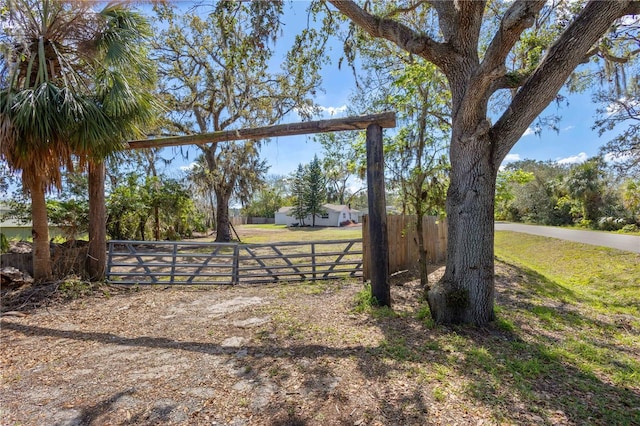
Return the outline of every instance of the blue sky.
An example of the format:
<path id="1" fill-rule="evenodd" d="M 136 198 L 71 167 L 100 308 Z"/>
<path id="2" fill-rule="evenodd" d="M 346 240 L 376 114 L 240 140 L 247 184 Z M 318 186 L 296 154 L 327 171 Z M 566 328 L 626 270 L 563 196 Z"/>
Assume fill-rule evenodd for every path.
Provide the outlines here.
<path id="1" fill-rule="evenodd" d="M 560 107 L 553 103 L 542 114 L 558 114 L 563 118 L 558 125 L 558 131 L 544 129 L 540 135 L 535 135 L 531 126 L 512 149 L 505 162 L 521 159 L 552 160 L 567 164 L 582 162 L 588 158 L 598 154 L 599 148 L 615 133 L 609 132 L 600 137 L 597 131 L 591 129 L 595 121 L 597 105 L 592 102 L 590 93 L 567 95 L 567 102 L 563 102 Z"/>
<path id="2" fill-rule="evenodd" d="M 557 114 L 563 118 L 558 124 L 559 132 L 545 128 L 540 135 L 536 135 L 530 127 L 507 157 L 506 162 L 522 159 L 551 160 L 563 163 L 577 163 L 597 154 L 599 149 L 613 134 L 609 132 L 601 137 L 591 128 L 595 120 L 596 106 L 591 100 L 591 93 L 567 95 L 567 99 L 559 106 L 553 102 L 542 115 Z M 338 59 L 343 51 L 339 41 L 335 40 L 331 44 L 333 61 L 322 69 L 324 92 L 319 92 L 315 100 L 323 110 L 323 116 L 315 119 L 347 116 L 346 111 L 350 95 L 355 88 L 355 80 L 351 69 L 343 64 L 342 68 L 338 69 Z M 288 137 L 274 138 L 262 148 L 261 154 L 270 164 L 269 174 L 286 175 L 294 171 L 298 164 L 310 162 L 315 154 L 321 155 L 321 150 L 318 144 L 312 142 L 312 136 L 294 136 Z M 286 13 L 282 19 L 284 26 L 283 37 L 277 44 L 287 48 L 293 38 L 307 23 L 306 7 L 307 2 L 299 1 L 285 7 Z M 173 169 L 188 166 L 189 160 L 177 160 L 172 167 Z M 300 121 L 296 114 L 283 118 L 282 123 Z M 190 155 L 191 162 L 195 155 Z"/>

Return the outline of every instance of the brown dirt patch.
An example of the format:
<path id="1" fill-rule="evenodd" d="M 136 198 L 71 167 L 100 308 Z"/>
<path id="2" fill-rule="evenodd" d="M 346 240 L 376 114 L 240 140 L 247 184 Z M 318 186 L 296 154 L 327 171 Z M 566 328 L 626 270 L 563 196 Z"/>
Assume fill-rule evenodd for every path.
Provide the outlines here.
<path id="1" fill-rule="evenodd" d="M 433 411 L 430 389 L 408 379 L 406 372 L 396 369 L 391 360 L 378 357 L 378 347 L 387 332 L 368 315 L 352 313 L 354 296 L 362 287 L 362 283 L 345 281 L 328 283 L 197 289 L 171 288 L 121 292 L 110 297 L 95 295 L 36 310 L 23 317 L 2 317 L 2 377 L 1 416 L 3 424 L 43 425 L 128 424 L 274 424 L 421 424 L 428 412 L 435 423 L 447 423 L 452 419 L 446 411 Z M 397 311 L 410 308 L 420 291 L 414 282 L 393 288 Z"/>

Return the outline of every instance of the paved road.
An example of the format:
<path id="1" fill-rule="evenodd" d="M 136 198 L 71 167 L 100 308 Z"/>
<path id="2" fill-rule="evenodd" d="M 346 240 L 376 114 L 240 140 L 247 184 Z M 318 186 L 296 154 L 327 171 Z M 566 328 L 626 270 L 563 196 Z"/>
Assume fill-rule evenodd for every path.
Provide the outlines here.
<path id="1" fill-rule="evenodd" d="M 544 226 L 497 222 L 495 226 L 496 231 L 501 230 L 519 232 L 549 237 L 612 248 L 639 253 L 640 253 L 640 236 L 635 236 L 592 231 L 586 231 Z"/>

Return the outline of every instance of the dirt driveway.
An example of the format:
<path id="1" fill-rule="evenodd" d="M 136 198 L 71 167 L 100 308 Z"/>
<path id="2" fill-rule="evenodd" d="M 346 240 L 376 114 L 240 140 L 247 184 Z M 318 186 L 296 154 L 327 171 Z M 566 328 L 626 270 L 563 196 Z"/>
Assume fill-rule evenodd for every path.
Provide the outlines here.
<path id="1" fill-rule="evenodd" d="M 383 424 L 422 424 L 430 392 L 416 383 L 409 384 L 404 373 L 389 366 L 384 358 L 377 357 L 377 348 L 387 332 L 365 315 L 352 313 L 354 295 L 363 287 L 359 281 L 340 281 L 311 284 L 205 289 L 145 289 L 79 299 L 63 305 L 38 310 L 24 317 L 3 317 L 1 338 L 2 374 L 0 402 L 2 425 L 206 424 L 210 425 Z M 406 286 L 406 297 L 415 299 L 417 288 Z M 447 413 L 432 413 L 443 422 L 447 424 Z M 403 296 L 397 294 L 396 303 L 401 310 Z"/>
<path id="2" fill-rule="evenodd" d="M 338 281 L 281 285 L 221 287 L 203 289 L 146 287 L 138 291 L 104 287 L 96 294 L 31 310 L 26 316 L 3 316 L 0 323 L 0 425 L 312 425 L 465 425 L 522 424 L 577 425 L 638 424 L 640 401 L 639 388 L 615 383 L 607 371 L 585 374 L 571 358 L 549 355 L 557 343 L 574 337 L 574 327 L 564 333 L 528 316 L 530 309 L 572 309 L 559 300 L 531 293 L 531 286 L 548 288 L 519 269 L 497 263 L 496 282 L 498 305 L 505 320 L 485 329 L 436 326 L 429 320 L 417 281 L 397 281 L 392 287 L 393 311 L 382 309 L 363 313 L 353 310 L 362 282 Z M 603 323 L 604 319 L 573 314 L 584 327 Z M 620 347 L 620 353 L 638 354 L 631 333 L 628 342 Z M 432 283 L 442 274 L 442 267 L 429 277 Z"/>

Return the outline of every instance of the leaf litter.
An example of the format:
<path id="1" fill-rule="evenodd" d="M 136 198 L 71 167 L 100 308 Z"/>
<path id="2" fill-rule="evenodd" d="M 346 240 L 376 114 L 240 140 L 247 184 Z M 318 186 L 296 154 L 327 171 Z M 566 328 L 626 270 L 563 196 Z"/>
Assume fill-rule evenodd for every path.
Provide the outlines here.
<path id="1" fill-rule="evenodd" d="M 196 288 L 141 288 L 137 291 L 112 286 L 72 300 L 61 300 L 27 311 L 27 315 L 2 317 L 0 338 L 1 370 L 0 418 L 3 425 L 261 425 L 412 425 L 435 424 L 467 425 L 494 424 L 571 423 L 565 412 L 550 402 L 548 409 L 531 407 L 525 397 L 495 382 L 483 371 L 474 371 L 467 360 L 471 352 L 470 343 L 481 346 L 512 339 L 500 329 L 472 330 L 468 336 L 459 328 L 434 327 L 416 314 L 424 306 L 419 283 L 396 278 L 392 290 L 394 313 L 354 313 L 354 301 L 363 284 L 352 280 L 251 286 Z M 549 401 L 567 389 L 550 387 Z M 442 274 L 442 267 L 429 277 L 432 283 Z"/>

